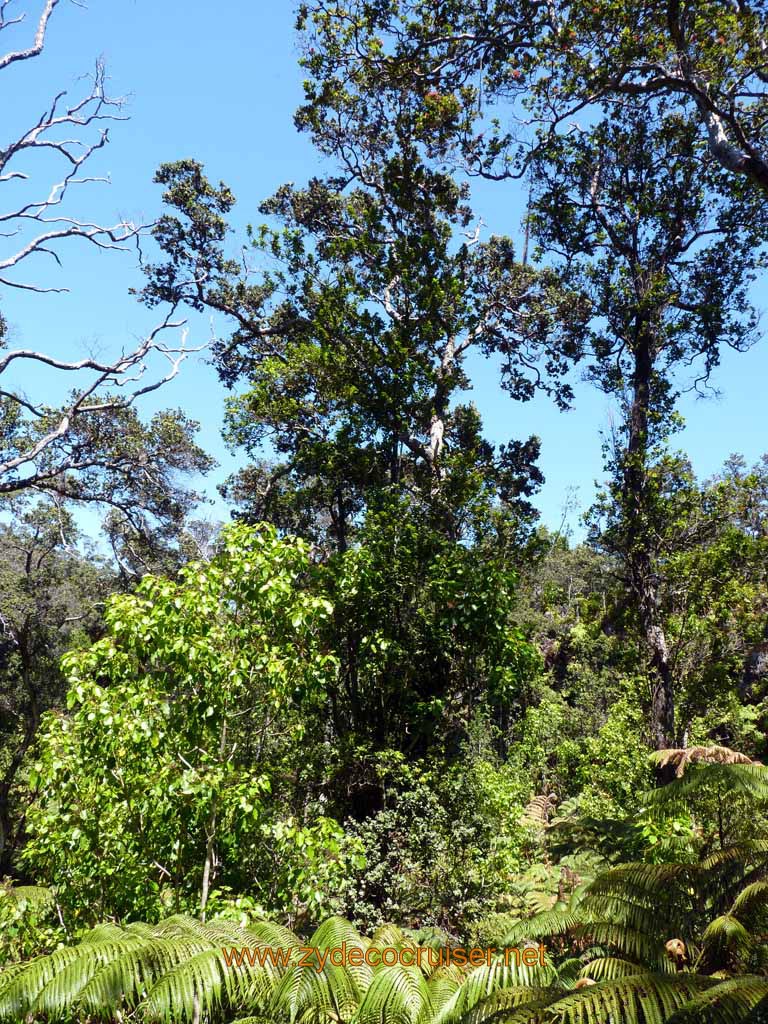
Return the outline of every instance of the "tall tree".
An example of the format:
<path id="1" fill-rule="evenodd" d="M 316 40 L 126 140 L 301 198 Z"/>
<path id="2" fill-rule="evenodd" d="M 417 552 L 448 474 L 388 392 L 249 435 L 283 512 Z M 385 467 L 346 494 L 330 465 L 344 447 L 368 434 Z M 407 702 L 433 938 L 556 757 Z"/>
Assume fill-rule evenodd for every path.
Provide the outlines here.
<path id="1" fill-rule="evenodd" d="M 353 123 L 357 134 L 385 131 L 407 119 L 428 165 L 455 160 L 469 173 L 501 181 L 527 175 L 532 196 L 527 225 L 542 257 L 561 271 L 565 285 L 588 296 L 594 320 L 582 340 L 594 356 L 589 374 L 598 387 L 620 399 L 623 415 L 609 463 L 615 509 L 607 545 L 622 557 L 649 660 L 650 734 L 661 747 L 674 738 L 674 698 L 667 643 L 658 615 L 659 519 L 663 514 L 654 467 L 674 422 L 683 367 L 696 361 L 701 367 L 700 385 L 718 364 L 720 347 L 746 348 L 755 325 L 747 297 L 768 227 L 763 207 L 760 130 L 766 111 L 762 80 L 764 59 L 759 44 L 766 17 L 745 5 L 612 3 L 608 5 L 516 3 L 426 5 L 418 0 L 361 0 L 350 5 L 332 2 L 302 5 L 297 23 L 306 32 L 304 63 L 311 74 L 297 122 L 322 146 L 337 145 Z M 498 116 L 488 117 L 491 104 L 499 106 Z"/>
<path id="2" fill-rule="evenodd" d="M 660 572 L 671 536 L 667 523 L 674 512 L 665 483 L 667 439 L 680 423 L 675 404 L 683 387 L 706 385 L 724 346 L 743 351 L 755 339 L 756 315 L 749 302 L 749 289 L 762 262 L 755 253 L 765 226 L 765 215 L 749 194 L 740 202 L 715 200 L 722 168 L 703 153 L 697 163 L 686 156 L 698 143 L 690 124 L 650 102 L 643 109 L 625 108 L 590 129 L 553 137 L 534 162 L 530 230 L 543 249 L 561 259 L 565 280 L 591 297 L 592 325 L 584 340 L 591 354 L 588 376 L 618 403 L 622 414 L 608 449 L 611 503 L 600 536 L 602 545 L 621 558 L 647 652 L 650 690 L 650 734 L 656 747 L 672 746 L 675 737 L 673 676 L 660 607 Z M 695 367 L 693 381 L 686 380 L 687 367 Z"/>
<path id="3" fill-rule="evenodd" d="M 165 199 L 173 211 L 161 219 L 154 234 L 170 260 L 151 268 L 145 300 L 211 308 L 234 320 L 235 332 L 214 348 L 221 375 L 228 385 L 245 378 L 249 390 L 229 403 L 229 436 L 256 456 L 269 441 L 280 460 L 275 467 L 257 464 L 239 476 L 234 488 L 252 517 L 271 517 L 291 528 L 325 521 L 334 548 L 345 550 L 354 524 L 373 493 L 392 486 L 433 509 L 440 530 L 454 539 L 474 533 L 473 508 L 496 501 L 511 508 L 537 484 L 536 439 L 511 443 L 496 451 L 484 440 L 478 412 L 457 400 L 469 383 L 464 362 L 472 349 L 501 356 L 504 385 L 516 399 L 529 399 L 537 386 L 550 387 L 563 403 L 569 394 L 558 375 L 568 362 L 562 353 L 574 348 L 580 305 L 560 287 L 556 275 L 518 263 L 509 239 L 495 237 L 484 243 L 468 229 L 470 216 L 462 192 L 448 175 L 426 168 L 412 139 L 395 131 L 388 137 L 353 139 L 342 153 L 344 176 L 310 182 L 305 190 L 286 186 L 260 208 L 279 225 L 254 231 L 245 269 L 225 254 L 226 216 L 234 200 L 226 186 L 212 187 L 195 161 L 184 161 L 162 168 L 157 179 L 168 186 Z M 274 264 L 266 270 L 248 271 L 252 251 Z M 548 358 L 550 379 L 532 366 L 543 350 Z"/>

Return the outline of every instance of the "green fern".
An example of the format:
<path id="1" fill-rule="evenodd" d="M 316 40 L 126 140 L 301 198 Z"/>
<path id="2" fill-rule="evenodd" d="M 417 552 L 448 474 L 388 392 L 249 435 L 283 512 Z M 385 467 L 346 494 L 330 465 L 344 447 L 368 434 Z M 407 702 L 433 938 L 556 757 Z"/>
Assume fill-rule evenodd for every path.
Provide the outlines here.
<path id="1" fill-rule="evenodd" d="M 697 995 L 670 1017 L 667 1024 L 744 1024 L 768 1021 L 768 978 L 746 976 L 725 981 Z"/>
<path id="2" fill-rule="evenodd" d="M 569 994 L 552 1003 L 544 1010 L 537 1009 L 514 1019 L 522 1024 L 548 1024 L 555 1021 L 559 1024 L 604 1024 L 609 1021 L 619 1024 L 638 1022 L 645 1024 L 666 1024 L 673 1013 L 714 983 L 712 979 L 688 975 L 666 976 L 644 972 L 611 981 L 599 982 L 592 986 Z"/>
<path id="3" fill-rule="evenodd" d="M 679 1024 L 696 1021 L 747 1024 L 768 996 L 768 977 L 717 978 L 724 968 L 742 970 L 757 940 L 750 929 L 764 920 L 766 887 L 762 882 L 749 883 L 732 903 L 728 916 L 714 919 L 703 934 L 697 972 L 676 971 L 659 940 L 664 919 L 645 932 L 631 924 L 648 926 L 647 906 L 655 878 L 687 885 L 693 879 L 681 869 L 630 866 L 599 878 L 565 910 L 550 911 L 514 925 L 515 945 L 548 934 L 576 946 L 579 952 L 553 964 L 550 953 L 544 966 L 505 965 L 502 956 L 480 967 L 435 966 L 425 955 L 410 965 L 345 967 L 321 956 L 323 950 L 394 946 L 419 950 L 413 938 L 394 926 L 380 927 L 372 940 L 360 935 L 348 921 L 332 917 L 304 943 L 320 951 L 307 966 L 229 962 L 223 950 L 234 947 L 295 949 L 302 940 L 280 926 L 266 922 L 241 929 L 229 921 L 199 922 L 181 915 L 155 925 L 102 925 L 88 933 L 79 944 L 0 973 L 0 1018 L 5 1020 L 130 1019 L 149 1023 L 205 1021 L 215 1024 L 236 1020 L 245 1024 L 560 1024 Z"/>
<path id="4" fill-rule="evenodd" d="M 667 812 L 674 809 L 690 807 L 699 797 L 714 793 L 731 798 L 741 797 L 757 804 L 768 802 L 768 767 L 758 763 L 708 764 L 690 764 L 684 775 L 663 786 L 651 791 L 645 795 L 646 806 L 651 809 Z"/>

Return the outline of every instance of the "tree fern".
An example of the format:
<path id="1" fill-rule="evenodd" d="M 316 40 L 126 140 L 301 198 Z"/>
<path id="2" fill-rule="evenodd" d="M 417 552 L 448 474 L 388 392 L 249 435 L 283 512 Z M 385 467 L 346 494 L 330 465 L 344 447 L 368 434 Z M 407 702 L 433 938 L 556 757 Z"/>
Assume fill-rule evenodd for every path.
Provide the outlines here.
<path id="1" fill-rule="evenodd" d="M 625 959 L 608 956 L 601 956 L 594 959 L 588 960 L 581 968 L 579 973 L 581 978 L 597 981 L 603 980 L 612 981 L 626 977 L 636 975 L 641 972 L 643 968 L 640 964 Z"/>
<path id="2" fill-rule="evenodd" d="M 17 973 L 6 983 L 4 977 L 0 975 L 0 1018 L 19 1020 L 29 1013 L 45 1012 L 53 1017 L 75 1003 L 83 984 L 90 980 L 97 969 L 123 953 L 128 945 L 140 946 L 144 940 L 137 936 L 124 936 L 119 940 L 111 938 L 103 942 L 84 942 L 74 947 L 66 947 L 31 962 L 26 969 Z M 74 970 L 68 970 L 69 966 L 77 964 Z"/>
<path id="3" fill-rule="evenodd" d="M 367 949 L 370 942 L 362 937 L 350 923 L 341 918 L 335 917 L 323 923 L 305 944 L 316 951 L 329 951 L 329 956 L 322 959 L 315 952 L 307 963 L 295 965 L 284 971 L 270 1004 L 270 1011 L 291 1021 L 319 1022 L 349 1020 L 357 1010 L 372 980 L 372 968 L 364 963 L 358 966 L 345 966 L 334 964 L 330 959 L 330 951 L 342 948 L 342 942 L 349 948 Z"/>
<path id="4" fill-rule="evenodd" d="M 563 994 L 561 989 L 553 987 L 516 986 L 499 989 L 477 1003 L 460 1018 L 462 1024 L 491 1024 L 495 1022 L 502 1024 L 513 1024 L 517 1021 L 529 1019 L 531 1014 L 557 1003 Z"/>
<path id="5" fill-rule="evenodd" d="M 667 812 L 674 809 L 690 807 L 700 796 L 715 792 L 729 798 L 742 797 L 756 803 L 768 803 L 768 767 L 757 763 L 747 763 L 719 764 L 692 764 L 684 775 L 663 786 L 651 791 L 645 795 L 644 802 L 649 809 Z"/>
<path id="6" fill-rule="evenodd" d="M 549 938 L 566 935 L 574 932 L 583 922 L 583 917 L 575 911 L 554 909 L 540 913 L 526 920 L 518 920 L 503 938 L 502 945 L 506 947 L 516 947 L 524 939 L 535 940 Z"/>
<path id="7" fill-rule="evenodd" d="M 199 952 L 172 966 L 153 982 L 142 1005 L 145 1014 L 150 1020 L 174 1021 L 180 1017 L 192 1020 L 198 1012 L 210 1015 L 225 1007 L 250 1011 L 257 1008 L 265 1008 L 271 999 L 275 988 L 283 976 L 283 970 L 268 961 L 262 964 L 245 961 L 239 965 L 228 963 L 221 948 L 217 947 Z M 86 1007 L 96 1011 L 97 1003 Z"/>
<path id="8" fill-rule="evenodd" d="M 682 871 L 632 866 L 597 880 L 570 910 L 551 911 L 515 925 L 515 944 L 546 932 L 575 946 L 577 953 L 553 964 L 551 950 L 544 965 L 505 964 L 502 956 L 480 967 L 436 966 L 425 955 L 409 965 L 352 965 L 331 962 L 330 951 L 392 947 L 419 951 L 414 939 L 393 925 L 380 928 L 371 941 L 340 917 L 325 921 L 305 943 L 315 950 L 306 966 L 241 957 L 239 964 L 224 952 L 235 948 L 294 950 L 302 941 L 286 929 L 266 921 L 243 929 L 224 919 L 204 924 L 181 915 L 155 925 L 99 925 L 78 944 L 0 973 L 0 1015 L 4 1020 L 115 1019 L 130 1017 L 137 1022 L 191 1022 L 259 1024 L 607 1024 L 681 1024 L 694 1021 L 748 1024 L 768 995 L 768 978 L 752 976 L 719 979 L 711 974 L 746 967 L 754 944 L 751 927 L 764 921 L 766 886 L 761 882 L 750 883 L 733 901 L 728 914 L 714 919 L 703 934 L 697 974 L 664 958 L 664 918 L 654 923 L 627 910 L 634 903 L 646 911 L 654 877 L 681 884 L 692 880 Z M 721 859 L 715 867 L 737 863 Z M 632 929 L 632 921 L 651 928 Z"/>

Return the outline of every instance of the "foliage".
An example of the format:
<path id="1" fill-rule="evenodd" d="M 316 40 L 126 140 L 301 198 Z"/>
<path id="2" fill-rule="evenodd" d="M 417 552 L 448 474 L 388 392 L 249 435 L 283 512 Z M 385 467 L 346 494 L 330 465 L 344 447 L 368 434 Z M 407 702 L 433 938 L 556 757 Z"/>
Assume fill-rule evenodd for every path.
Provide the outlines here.
<path id="1" fill-rule="evenodd" d="M 503 730 L 538 673 L 540 658 L 523 631 L 511 621 L 517 575 L 491 543 L 484 549 L 464 547 L 445 539 L 424 513 L 392 495 L 369 511 L 359 535 L 359 545 L 335 558 L 328 566 L 329 595 L 334 605 L 333 641 L 341 659 L 338 686 L 331 691 L 331 710 L 335 730 L 342 738 L 351 731 L 359 741 L 370 740 L 376 749 L 395 748 L 416 758 L 438 745 L 446 754 L 456 753 L 476 712 L 487 710 Z"/>
<path id="2" fill-rule="evenodd" d="M 357 923 L 371 929 L 390 921 L 402 927 L 417 928 L 436 926 L 455 936 L 462 933 L 468 920 L 506 906 L 510 884 L 523 863 L 530 829 L 520 820 L 530 784 L 511 766 L 468 753 L 447 769 L 403 763 L 388 771 L 385 780 L 384 807 L 359 822 L 347 822 L 349 834 L 360 837 L 365 851 L 365 867 L 344 882 L 341 889 L 346 913 Z"/>
<path id="3" fill-rule="evenodd" d="M 591 0 L 571 0 L 552 9 L 535 3 L 510 4 L 504 0 L 449 0 L 438 7 L 416 0 L 354 0 L 350 2 L 310 0 L 300 5 L 297 27 L 305 33 L 306 102 L 297 119 L 324 148 L 341 110 L 362 119 L 380 114 L 387 101 L 414 118 L 426 148 L 435 159 L 461 158 L 470 172 L 499 182 L 522 176 L 540 141 L 545 145 L 555 132 L 583 113 L 622 107 L 629 110 L 650 100 L 674 113 L 697 141 L 689 160 L 696 161 L 702 148 L 726 172 L 719 188 L 737 195 L 750 189 L 759 197 L 768 185 L 764 145 L 766 108 L 762 42 L 766 31 L 766 12 L 761 5 L 724 6 L 716 3 L 682 3 L 666 8 L 644 0 L 616 0 L 596 6 Z"/>
<path id="4" fill-rule="evenodd" d="M 0 884 L 0 963 L 26 960 L 33 956 L 50 951 L 66 939 L 66 933 L 55 920 L 55 900 L 52 891 L 40 886 L 15 886 L 7 879 Z"/>
<path id="5" fill-rule="evenodd" d="M 106 611 L 107 635 L 94 645 L 66 656 L 68 714 L 48 714 L 32 775 L 42 794 L 29 815 L 25 863 L 65 889 L 67 908 L 78 919 L 102 913 L 157 915 L 163 905 L 204 907 L 209 887 L 218 873 L 244 880 L 253 871 L 267 907 L 282 906 L 329 876 L 327 867 L 307 874 L 306 859 L 337 858 L 339 836 L 320 821 L 310 833 L 270 810 L 269 797 L 286 750 L 301 740 L 305 727 L 299 712 L 321 701 L 336 662 L 320 645 L 321 622 L 332 611 L 326 599 L 311 593 L 312 568 L 305 543 L 279 540 L 272 529 L 231 528 L 223 535 L 223 552 L 207 564 L 190 563 L 177 581 L 146 576 L 133 595 L 113 596 Z M 274 846 L 290 857 L 281 877 L 268 870 Z"/>
<path id="6" fill-rule="evenodd" d="M 143 300 L 217 311 L 234 324 L 232 336 L 216 342 L 219 374 L 229 387 L 244 381 L 246 389 L 228 401 L 228 438 L 257 459 L 226 487 L 250 522 L 268 518 L 282 528 L 312 536 L 325 547 L 344 551 L 351 542 L 361 515 L 388 488 L 431 510 L 435 528 L 454 541 L 487 530 L 489 517 L 509 520 L 508 533 L 527 526 L 533 514 L 528 499 L 540 484 L 537 437 L 493 447 L 485 438 L 478 409 L 459 400 L 470 383 L 465 363 L 473 351 L 500 356 L 502 386 L 518 401 L 528 400 L 542 387 L 565 405 L 571 392 L 562 379 L 582 321 L 579 296 L 562 289 L 556 275 L 520 261 L 509 238 L 461 239 L 470 220 L 465 191 L 445 172 L 425 166 L 406 124 L 396 139 L 347 135 L 334 149 L 342 174 L 310 181 L 304 190 L 286 184 L 259 209 L 270 221 L 249 231 L 246 247 L 253 260 L 244 268 L 227 254 L 228 220 L 235 199 L 226 185 L 213 186 L 195 160 L 164 165 L 157 174 L 168 210 L 154 231 L 166 262 L 150 265 Z M 262 455 L 267 441 L 278 459 L 272 464 Z M 546 362 L 546 373 L 531 368 L 539 356 Z M 365 175 L 353 170 L 365 163 Z"/>
<path id="7" fill-rule="evenodd" d="M 213 1021 L 263 1014 L 271 1019 L 326 1022 L 406 1019 L 422 1024 L 498 1020 L 535 1021 L 600 1021 L 606 1013 L 620 1012 L 622 1021 L 673 1021 L 677 1010 L 690 1020 L 724 996 L 735 1021 L 743 1020 L 768 992 L 764 979 L 746 972 L 755 965 L 748 927 L 759 926 L 759 916 L 751 916 L 760 882 L 743 887 L 727 914 L 740 932 L 720 919 L 707 927 L 694 969 L 688 968 L 687 945 L 680 939 L 664 942 L 669 919 L 660 919 L 653 904 L 661 898 L 670 912 L 676 905 L 685 920 L 691 883 L 704 892 L 720 864 L 697 873 L 672 864 L 654 869 L 629 866 L 605 873 L 571 899 L 570 907 L 545 912 L 518 924 L 501 941 L 505 946 L 546 937 L 551 943 L 543 966 L 506 965 L 499 955 L 481 965 L 441 966 L 437 950 L 419 957 L 419 945 L 392 925 L 383 926 L 368 940 L 343 919 L 330 918 L 305 941 L 313 951 L 307 963 L 275 964 L 274 949 L 297 955 L 302 939 L 273 924 L 258 923 L 244 929 L 220 919 L 206 925 L 177 916 L 155 925 L 100 926 L 74 945 L 0 977 L 0 1018 L 44 1014 L 56 1016 L 71 1008 L 90 1014 L 134 1013 L 145 1020 L 194 1019 L 202 1014 Z M 410 965 L 380 963 L 384 947 L 402 951 Z M 333 964 L 342 951 L 358 950 L 358 964 Z M 726 962 L 731 971 L 718 970 Z"/>
<path id="8" fill-rule="evenodd" d="M 698 39 L 712 32 L 709 18 L 694 5 L 675 5 L 662 17 L 653 5 L 610 5 L 604 17 L 593 5 L 576 2 L 557 10 L 537 4 L 445 4 L 436 11 L 417 0 L 359 0 L 351 4 L 305 3 L 297 23 L 308 34 L 306 100 L 296 119 L 325 153 L 343 149 L 338 126 L 365 152 L 395 146 L 404 133 L 416 137 L 419 157 L 431 169 L 459 156 L 468 171 L 499 181 L 526 175 L 531 183 L 525 240 L 537 243 L 532 258 L 555 270 L 561 288 L 578 298 L 584 325 L 566 347 L 556 335 L 545 340 L 565 363 L 589 358 L 588 378 L 620 404 L 621 420 L 605 448 L 610 492 L 593 520 L 595 542 L 620 562 L 629 593 L 631 620 L 645 663 L 649 732 L 656 748 L 680 741 L 683 731 L 675 721 L 676 688 L 658 590 L 662 547 L 676 536 L 675 517 L 660 485 L 669 470 L 665 445 L 677 422 L 675 407 L 687 368 L 695 365 L 694 388 L 707 381 L 727 346 L 742 352 L 753 339 L 756 320 L 748 298 L 768 228 L 761 191 L 768 183 L 767 164 L 748 125 L 766 115 L 762 85 L 747 98 L 739 90 L 745 79 L 761 75 L 754 46 L 764 19 L 743 8 L 723 21 L 715 58 Z M 504 105 L 514 127 L 508 132 L 483 110 L 482 96 Z M 729 115 L 716 109 L 720 87 L 729 95 Z M 587 109 L 588 121 L 568 128 L 567 119 Z M 360 176 L 359 162 L 348 173 Z"/>
<path id="9" fill-rule="evenodd" d="M 725 351 L 744 352 L 757 337 L 756 280 L 766 267 L 765 12 L 755 5 L 404 0 L 320 0 L 299 5 L 306 99 L 295 120 L 327 162 L 322 177 L 276 189 L 236 248 L 234 194 L 192 158 L 163 164 L 155 179 L 166 190 L 141 300 L 169 311 L 157 330 L 119 363 L 54 364 L 66 374 L 95 373 L 63 406 L 3 390 L 1 488 L 15 492 L 0 522 L 0 874 L 0 957 L 0 1019 L 325 1024 L 619 1024 L 759 1021 L 768 1011 L 768 783 L 764 764 L 768 715 L 768 464 L 732 457 L 714 479 L 698 480 L 688 455 L 674 449 L 683 392 L 709 389 Z M 535 423 L 491 439 L 468 390 L 494 380 L 518 404 L 543 392 L 561 409 L 573 402 L 572 373 L 577 364 L 612 404 L 603 450 L 607 478 L 586 517 L 587 539 L 569 543 L 570 497 L 557 532 L 538 527 L 532 499 L 542 481 Z M 179 308 L 213 315 L 213 363 L 229 394 L 225 440 L 247 457 L 221 489 L 238 522 L 225 529 L 188 519 L 196 498 L 181 475 L 209 468 L 187 411 L 159 413 L 147 424 L 134 412 L 144 356 L 164 355 L 174 376 L 188 349 L 163 342 Z M 528 195 L 520 242 L 485 230 L 470 206 L 472 175 L 501 182 L 525 175 Z M 76 535 L 74 507 L 102 507 L 111 559 Z M 474 940 L 496 948 L 486 963 L 442 965 L 422 955 Z M 305 942 L 318 948 L 303 967 L 263 959 L 269 946 L 290 950 Z M 504 964 L 505 950 L 544 944 L 540 965 Z M 393 946 L 411 956 L 408 964 L 367 963 L 361 954 Z M 88 128 L 90 104 L 109 117 L 101 69 L 78 126 Z M 0 373 L 47 356 L 2 349 Z M 343 943 L 362 957 L 346 967 L 325 954 Z M 37 127 L 43 144 L 60 99 Z M 0 33 L 18 23 L 0 2 Z"/>
<path id="10" fill-rule="evenodd" d="M 101 608 L 115 581 L 108 564 L 89 547 L 79 548 L 80 538 L 70 510 L 58 503 L 42 502 L 35 504 L 19 499 L 4 504 L 10 519 L 0 525 L 0 708 L 0 874 L 10 873 L 14 855 L 23 841 L 25 811 L 31 796 L 26 784 L 27 756 L 34 743 L 42 712 L 62 704 L 67 685 L 59 668 L 59 658 L 68 648 L 90 638 L 95 639 L 101 631 Z"/>

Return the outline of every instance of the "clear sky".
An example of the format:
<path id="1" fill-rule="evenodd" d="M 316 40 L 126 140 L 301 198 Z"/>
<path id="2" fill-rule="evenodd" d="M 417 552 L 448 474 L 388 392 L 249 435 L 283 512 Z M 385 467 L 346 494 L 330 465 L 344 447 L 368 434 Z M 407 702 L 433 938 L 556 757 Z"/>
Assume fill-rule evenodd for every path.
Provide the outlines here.
<path id="1" fill-rule="evenodd" d="M 295 131 L 291 117 L 302 96 L 291 0 L 220 0 L 215 6 L 196 0 L 91 0 L 88 9 L 63 1 L 51 20 L 45 53 L 36 60 L 13 65 L 0 75 L 0 145 L 6 144 L 15 129 L 30 125 L 59 89 L 81 90 L 76 78 L 90 70 L 99 55 L 106 60 L 112 95 L 127 95 L 129 120 L 112 127 L 110 144 L 96 156 L 89 173 L 110 176 L 112 185 L 88 185 L 70 208 L 73 214 L 107 222 L 123 217 L 151 221 L 160 211 L 160 188 L 151 182 L 156 167 L 164 161 L 191 156 L 203 162 L 211 179 L 224 179 L 238 196 L 238 223 L 258 221 L 257 204 L 285 181 L 301 182 L 320 168 L 308 140 Z M 128 293 L 128 287 L 142 285 L 135 254 L 98 253 L 79 241 L 61 248 L 62 268 L 42 258 L 24 274 L 50 286 L 68 285 L 68 294 L 43 296 L 15 291 L 0 292 L 0 305 L 13 330 L 12 342 L 77 359 L 94 349 L 118 353 L 157 320 L 156 312 L 144 310 Z M 575 487 L 582 510 L 588 506 L 601 471 L 600 432 L 609 423 L 610 409 L 605 397 L 577 381 L 575 410 L 563 415 L 544 397 L 527 404 L 512 403 L 497 385 L 492 366 L 478 359 L 470 363 L 474 387 L 471 397 L 483 414 L 488 436 L 495 442 L 537 434 L 543 439 L 541 465 L 547 481 L 538 499 L 544 523 L 556 527 L 569 492 Z M 768 449 L 768 340 L 745 355 L 726 354 L 714 381 L 724 394 L 718 401 L 685 398 L 680 408 L 688 424 L 680 440 L 701 477 L 715 472 L 731 452 L 741 452 L 751 461 Z M 201 424 L 200 442 L 221 464 L 203 485 L 215 499 L 215 485 L 243 461 L 225 450 L 219 435 L 224 395 L 212 368 L 197 357 L 188 361 L 175 382 L 149 398 L 144 410 L 180 405 Z M 474 201 L 488 232 L 517 234 L 522 199 L 515 185 L 476 183 Z M 28 45 L 43 1 L 16 0 L 17 11 L 28 11 L 28 23 L 13 38 Z M 190 344 L 206 341 L 210 330 L 205 318 L 191 320 Z M 25 169 L 49 183 L 50 166 L 41 161 Z M 218 499 L 206 515 L 227 518 L 226 508 Z M 768 306 L 768 291 L 762 281 L 757 304 Z M 44 378 L 24 382 L 38 394 Z M 0 254 L 11 244 L 0 237 Z M 4 186 L 4 209 L 12 197 Z M 577 514 L 570 517 L 578 535 Z"/>

